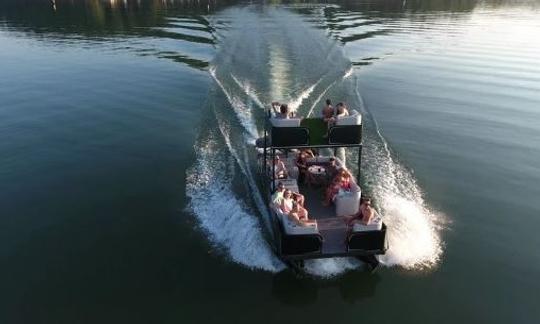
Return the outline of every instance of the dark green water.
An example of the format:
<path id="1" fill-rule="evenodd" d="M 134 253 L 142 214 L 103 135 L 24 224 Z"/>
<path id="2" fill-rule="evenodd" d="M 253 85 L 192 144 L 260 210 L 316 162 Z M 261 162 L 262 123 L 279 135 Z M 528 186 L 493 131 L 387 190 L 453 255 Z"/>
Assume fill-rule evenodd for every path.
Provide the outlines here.
<path id="1" fill-rule="evenodd" d="M 348 1 L 333 3 L 256 3 L 205 1 L 55 1 L 27 1 L 3 0 L 0 7 L 0 323 L 228 323 L 313 322 L 454 323 L 458 322 L 535 323 L 539 321 L 540 213 L 540 3 L 507 1 Z M 390 248 L 378 273 L 369 275 L 356 260 L 341 259 L 307 263 L 308 277 L 297 278 L 274 256 L 266 240 L 266 217 L 253 168 L 252 142 L 262 130 L 263 108 L 273 100 L 288 101 L 302 115 L 317 113 L 324 98 L 346 101 L 364 114 L 365 142 L 362 185 L 373 195 L 388 224 Z"/>

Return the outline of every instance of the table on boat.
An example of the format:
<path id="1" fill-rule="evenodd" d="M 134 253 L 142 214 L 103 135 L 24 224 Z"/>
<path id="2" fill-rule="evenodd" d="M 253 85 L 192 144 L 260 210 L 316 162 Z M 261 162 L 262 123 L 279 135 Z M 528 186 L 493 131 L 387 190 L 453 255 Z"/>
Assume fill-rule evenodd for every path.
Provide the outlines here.
<path id="1" fill-rule="evenodd" d="M 318 165 L 313 165 L 308 167 L 308 171 L 311 176 L 310 177 L 310 183 L 316 185 L 321 185 L 325 183 L 326 181 L 326 168 L 322 166 Z"/>

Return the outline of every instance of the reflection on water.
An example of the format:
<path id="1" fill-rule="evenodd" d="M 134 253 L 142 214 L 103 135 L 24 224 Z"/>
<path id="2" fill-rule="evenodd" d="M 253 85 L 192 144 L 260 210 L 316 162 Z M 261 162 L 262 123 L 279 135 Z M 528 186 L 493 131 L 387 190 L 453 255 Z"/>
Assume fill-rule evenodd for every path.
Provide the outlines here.
<path id="1" fill-rule="evenodd" d="M 36 0 L 24 2 L 9 0 L 0 4 L 0 19 L 5 27 L 0 29 L 12 36 L 29 37 L 42 41 L 46 46 L 51 44 L 86 46 L 99 46 L 111 51 L 128 51 L 141 56 L 152 56 L 165 59 L 170 59 L 197 69 L 206 69 L 212 57 L 218 36 L 208 17 L 228 3 L 221 1 L 150 1 L 146 0 L 106 1 L 95 0 L 77 1 L 58 0 L 51 2 Z M 226 30 L 226 23 L 218 21 L 214 24 L 222 30 Z"/>

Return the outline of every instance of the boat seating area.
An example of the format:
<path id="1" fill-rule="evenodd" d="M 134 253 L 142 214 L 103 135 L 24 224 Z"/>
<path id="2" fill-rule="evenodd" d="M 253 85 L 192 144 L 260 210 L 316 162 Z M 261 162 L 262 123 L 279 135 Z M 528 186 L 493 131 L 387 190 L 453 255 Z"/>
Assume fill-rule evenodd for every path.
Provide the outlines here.
<path id="1" fill-rule="evenodd" d="M 350 111 L 350 115 L 345 117 L 338 117 L 335 124 L 328 129 L 327 124 L 320 118 L 277 118 L 273 117 L 269 118 L 271 129 L 279 129 L 279 132 L 271 132 L 268 145 L 283 147 L 302 146 L 332 145 L 351 144 L 360 144 L 361 136 L 362 115 L 358 111 L 354 109 Z"/>
<path id="2" fill-rule="evenodd" d="M 320 118 L 276 118 L 270 109 L 268 116 L 263 137 L 256 141 L 260 172 L 265 175 L 269 197 L 280 181 L 285 188 L 304 196 L 304 207 L 308 213 L 308 217 L 312 222 L 301 222 L 284 213 L 270 201 L 270 207 L 273 218 L 273 231 L 275 235 L 276 250 L 283 259 L 292 261 L 314 258 L 322 258 L 352 256 L 367 257 L 386 253 L 386 227 L 379 215 L 366 224 L 356 223 L 350 227 L 344 217 L 357 214 L 359 210 L 362 193 L 360 186 L 356 182 L 356 177 L 344 175 L 349 180 L 336 178 L 342 183 L 337 187 L 329 187 L 330 183 L 335 183 L 328 176 L 328 169 L 330 165 L 330 158 L 334 158 L 336 167 L 347 170 L 346 164 L 331 154 L 336 154 L 336 149 L 357 148 L 358 156 L 357 165 L 361 166 L 362 140 L 362 115 L 353 109 L 349 116 L 337 118 L 334 124 L 330 126 Z M 306 148 L 312 149 L 316 156 L 305 160 L 305 176 L 301 176 L 296 163 L 299 153 Z M 273 167 L 277 155 L 280 162 Z M 326 196 L 329 192 L 333 195 L 332 199 Z M 333 190 L 327 192 L 327 187 Z"/>
<path id="3" fill-rule="evenodd" d="M 281 159 L 285 164 L 289 177 L 284 179 L 278 179 L 274 180 L 274 188 L 276 188 L 278 183 L 282 182 L 286 188 L 292 191 L 301 193 L 306 197 L 306 201 L 313 206 L 313 209 L 308 207 L 308 211 L 313 218 L 316 219 L 328 217 L 353 215 L 358 212 L 361 195 L 361 188 L 352 179 L 351 184 L 352 190 L 348 191 L 339 191 L 333 202 L 335 209 L 331 216 L 326 208 L 323 213 L 321 208 L 318 209 L 325 191 L 320 191 L 316 193 L 304 191 L 308 188 L 299 188 L 297 179 L 298 175 L 298 169 L 294 162 L 297 159 L 293 156 L 289 157 L 282 157 Z M 319 165 L 324 167 L 328 165 L 330 157 L 326 156 L 317 156 L 307 160 L 308 166 L 313 165 Z M 343 164 L 340 160 L 336 158 L 336 165 L 339 169 L 343 168 Z M 271 169 L 269 166 L 267 174 L 271 174 Z M 316 202 L 317 206 L 310 203 L 312 201 Z"/>

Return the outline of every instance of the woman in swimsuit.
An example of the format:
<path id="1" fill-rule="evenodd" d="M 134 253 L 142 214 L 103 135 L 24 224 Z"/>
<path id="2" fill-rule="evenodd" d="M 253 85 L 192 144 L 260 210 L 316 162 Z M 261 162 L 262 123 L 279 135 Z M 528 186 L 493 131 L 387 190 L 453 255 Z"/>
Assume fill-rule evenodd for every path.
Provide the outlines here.
<path id="1" fill-rule="evenodd" d="M 283 198 L 281 201 L 281 203 L 280 208 L 283 213 L 288 214 L 292 211 L 293 207 L 293 201 L 292 194 L 291 190 L 287 189 L 283 194 Z"/>
<path id="2" fill-rule="evenodd" d="M 297 224 L 302 225 L 306 225 L 312 223 L 316 222 L 315 221 L 308 218 L 308 214 L 307 210 L 294 201 L 293 203 L 293 207 L 289 215 Z"/>

